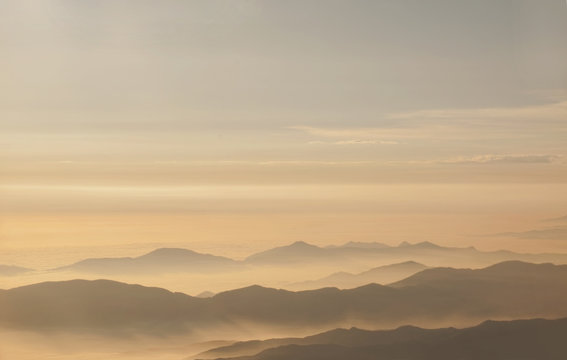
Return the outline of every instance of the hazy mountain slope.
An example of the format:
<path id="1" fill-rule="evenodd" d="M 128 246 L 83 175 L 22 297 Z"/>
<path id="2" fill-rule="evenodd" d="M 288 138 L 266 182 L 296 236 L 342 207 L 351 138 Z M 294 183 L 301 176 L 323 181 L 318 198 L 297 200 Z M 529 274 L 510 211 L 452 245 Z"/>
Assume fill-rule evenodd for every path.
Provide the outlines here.
<path id="1" fill-rule="evenodd" d="M 348 290 L 332 288 L 295 292 L 254 286 L 220 293 L 210 298 L 196 298 L 164 290 L 101 280 L 43 283 L 0 292 L 0 325 L 36 329 L 71 329 L 80 327 L 86 330 L 104 328 L 125 329 L 131 327 L 162 329 L 200 328 L 219 325 L 252 330 L 258 326 L 290 331 L 299 327 L 315 330 L 339 326 L 380 327 L 393 327 L 409 323 L 431 326 L 443 326 L 457 322 L 469 324 L 487 319 L 506 319 L 536 317 L 567 317 L 567 267 L 548 264 L 537 265 L 515 262 L 510 262 L 478 270 L 432 269 L 426 270 L 392 286 L 372 284 Z"/>
<path id="2" fill-rule="evenodd" d="M 84 272 L 104 274 L 126 273 L 131 274 L 141 273 L 178 272 L 188 271 L 197 272 L 213 272 L 233 270 L 242 265 L 237 261 L 224 257 L 198 253 L 187 249 L 167 248 L 160 248 L 141 256 L 132 258 L 128 257 L 120 258 L 94 258 L 86 259 L 70 265 L 59 268 L 56 270 L 70 270 Z"/>
<path id="3" fill-rule="evenodd" d="M 297 343 L 267 349 L 253 356 L 230 358 L 242 360 L 281 360 L 285 359 L 310 360 L 324 359 L 329 360 L 371 359 L 378 360 L 402 359 L 407 360 L 476 360 L 480 359 L 497 360 L 529 359 L 548 360 L 558 360 L 567 358 L 567 344 L 564 337 L 567 332 L 567 319 L 551 320 L 536 319 L 505 322 L 486 322 L 475 327 L 463 329 L 441 329 L 437 330 L 413 329 L 419 335 L 412 338 L 397 336 L 400 329 L 389 332 L 372 332 L 355 329 L 339 331 L 333 339 L 322 335 L 315 340 L 299 339 Z"/>
<path id="4" fill-rule="evenodd" d="M 261 322 L 296 325 L 316 324 L 329 325 L 334 323 L 363 324 L 399 325 L 405 323 L 416 323 L 416 318 L 422 323 L 448 323 L 453 319 L 472 319 L 481 320 L 489 318 L 508 319 L 518 317 L 558 317 L 567 316 L 567 267 L 548 264 L 537 265 L 517 262 L 509 262 L 478 270 L 430 269 L 419 273 L 409 278 L 407 283 L 398 283 L 391 287 L 374 284 L 342 291 L 334 288 L 295 292 L 253 287 L 221 293 L 211 299 L 215 309 L 225 309 L 236 319 L 244 319 Z M 436 285 L 426 274 L 435 273 Z M 419 281 L 422 276 L 427 279 Z"/>
<path id="5" fill-rule="evenodd" d="M 438 268 L 425 270 L 389 286 L 401 289 L 429 289 L 439 292 L 457 294 L 475 307 L 479 313 L 489 309 L 495 317 L 499 313 L 506 313 L 511 317 L 545 316 L 547 311 L 555 309 L 563 309 L 567 303 L 567 298 L 560 297 L 567 295 L 567 265 L 539 264 L 532 264 L 515 261 L 501 263 L 482 269 L 475 270 Z M 557 317 L 562 316 L 562 311 L 548 314 Z M 526 309 L 530 309 L 530 313 L 526 313 Z"/>
<path id="6" fill-rule="evenodd" d="M 254 264 L 285 264 L 302 262 L 323 261 L 327 261 L 331 257 L 335 258 L 340 257 L 340 253 L 333 251 L 333 248 L 321 248 L 302 241 L 298 241 L 290 245 L 278 247 L 254 254 L 246 258 L 246 262 Z"/>
<path id="7" fill-rule="evenodd" d="M 317 280 L 298 282 L 289 285 L 285 287 L 294 290 L 307 289 L 312 289 L 326 287 L 351 288 L 361 286 L 365 284 L 374 283 L 386 284 L 403 279 L 427 268 L 425 265 L 411 261 L 378 267 L 356 274 L 344 272 L 338 272 Z"/>
<path id="8" fill-rule="evenodd" d="M 394 330 L 388 330 L 372 331 L 355 328 L 348 329 L 337 329 L 314 335 L 302 338 L 291 338 L 271 339 L 262 341 L 257 340 L 238 342 L 233 344 L 212 349 L 197 355 L 196 358 L 206 359 L 231 356 L 229 357 L 248 355 L 253 355 L 267 349 L 292 344 L 301 345 L 330 344 L 348 346 L 385 345 L 399 343 L 405 343 L 411 341 L 429 341 L 442 336 L 448 336 L 457 332 L 455 328 L 450 328 L 427 330 L 411 326 L 404 326 Z"/>
<path id="9" fill-rule="evenodd" d="M 402 292 L 399 290 L 375 284 L 354 289 L 342 290 L 334 288 L 326 288 L 309 291 L 296 292 L 253 286 L 241 289 L 220 293 L 213 297 L 210 304 L 214 312 L 225 312 L 232 321 L 251 321 L 256 323 L 277 324 L 284 327 L 307 326 L 313 325 L 326 327 L 352 319 L 358 320 L 365 319 L 376 319 L 382 311 L 381 307 L 393 302 Z"/>
<path id="10" fill-rule="evenodd" d="M 34 270 L 22 267 L 7 265 L 0 265 L 0 276 L 13 276 L 23 274 L 29 272 Z"/>
<path id="11" fill-rule="evenodd" d="M 120 329 L 146 330 L 156 333 L 163 331 L 178 330 L 185 325 L 182 320 L 197 320 L 203 318 L 202 307 L 198 307 L 202 300 L 179 293 L 173 293 L 163 289 L 146 287 L 105 280 L 87 281 L 83 279 L 61 282 L 47 282 L 3 291 L 0 295 L 0 324 L 7 327 L 40 330 L 53 330 L 64 329 L 68 330 L 109 331 Z"/>
<path id="12" fill-rule="evenodd" d="M 468 286 L 473 282 L 490 282 L 494 281 L 499 282 L 504 281 L 523 282 L 544 281 L 564 283 L 567 282 L 565 275 L 567 272 L 567 265 L 556 265 L 548 263 L 539 264 L 535 264 L 518 261 L 506 261 L 481 269 L 467 269 L 437 268 L 427 269 L 390 285 L 395 287 L 420 286 L 439 286 L 450 287 L 462 284 L 466 281 Z"/>

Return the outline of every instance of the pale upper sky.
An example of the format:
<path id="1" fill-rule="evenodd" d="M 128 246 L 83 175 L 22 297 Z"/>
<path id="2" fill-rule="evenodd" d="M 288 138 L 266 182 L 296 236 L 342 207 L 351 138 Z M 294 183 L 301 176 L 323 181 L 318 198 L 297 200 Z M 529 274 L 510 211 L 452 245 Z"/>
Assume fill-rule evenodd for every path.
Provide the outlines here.
<path id="1" fill-rule="evenodd" d="M 256 248 L 299 239 L 323 243 L 357 240 L 397 241 L 426 236 L 453 244 L 515 247 L 522 249 L 567 249 L 567 240 L 492 239 L 469 237 L 474 233 L 530 231 L 542 218 L 566 215 L 564 187 L 567 177 L 567 6 L 564 0 L 547 0 L 249 1 L 37 1 L 15 0 L 0 2 L 0 143 L 2 214 L 0 246 L 13 247 L 52 244 L 102 244 L 144 241 L 183 242 L 188 247 L 205 242 L 238 243 L 251 240 Z M 430 234 L 419 224 L 414 232 L 401 234 L 408 226 L 391 227 L 383 214 L 412 214 L 415 225 L 433 213 L 448 214 L 469 213 L 468 224 L 442 231 L 443 216 Z M 223 234 L 218 225 L 208 238 L 204 223 L 230 224 L 222 216 L 248 216 L 239 230 Z M 199 231 L 168 221 L 168 214 L 199 216 Z M 314 236 L 304 214 L 329 222 Z M 142 213 L 146 224 L 156 221 L 152 232 L 125 221 Z M 350 223 L 344 226 L 322 214 L 330 212 Z M 500 220 L 477 220 L 488 212 Z"/>

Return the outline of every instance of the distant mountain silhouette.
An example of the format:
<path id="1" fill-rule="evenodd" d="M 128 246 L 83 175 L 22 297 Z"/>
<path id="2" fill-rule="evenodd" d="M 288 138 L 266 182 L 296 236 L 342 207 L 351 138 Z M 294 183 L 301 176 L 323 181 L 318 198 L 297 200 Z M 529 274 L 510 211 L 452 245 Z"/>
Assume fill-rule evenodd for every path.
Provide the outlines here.
<path id="1" fill-rule="evenodd" d="M 198 355 L 197 358 L 213 358 L 218 355 L 249 354 L 259 352 L 255 355 L 227 358 L 234 360 L 281 360 L 285 359 L 304 360 L 352 360 L 387 360 L 392 359 L 415 360 L 508 360 L 517 359 L 562 360 L 567 358 L 567 345 L 564 338 L 567 333 L 567 318 L 555 320 L 545 320 L 541 319 L 508 321 L 504 322 L 488 321 L 474 327 L 462 329 L 451 328 L 430 330 L 408 326 L 388 331 L 369 331 L 353 328 L 349 330 L 339 329 L 304 338 L 275 339 L 263 341 L 244 342 L 211 350 Z"/>
<path id="2" fill-rule="evenodd" d="M 333 250 L 335 249 L 321 248 L 302 241 L 298 241 L 290 245 L 278 247 L 254 254 L 246 258 L 246 262 L 256 264 L 284 264 L 302 262 L 309 262 L 315 260 L 326 260 L 330 254 L 329 250 Z"/>
<path id="3" fill-rule="evenodd" d="M 41 283 L 0 292 L 0 326 L 32 329 L 91 329 L 114 328 L 118 329 L 139 328 L 152 332 L 210 327 L 219 325 L 255 328 L 255 324 L 287 331 L 300 327 L 319 329 L 340 326 L 357 326 L 390 327 L 410 323 L 444 326 L 458 319 L 466 324 L 489 319 L 505 319 L 541 317 L 554 318 L 567 316 L 567 266 L 508 262 L 478 270 L 470 270 L 442 268 L 425 270 L 391 286 L 373 284 L 346 290 L 331 288 L 296 292 L 253 286 L 220 293 L 210 298 L 197 298 L 164 290 L 103 280 L 93 281 L 78 280 L 65 282 Z"/>
<path id="4" fill-rule="evenodd" d="M 469 267 L 480 267 L 510 260 L 517 260 L 538 263 L 542 262 L 567 263 L 567 254 L 521 254 L 503 250 L 488 252 L 479 251 L 473 247 L 461 248 L 440 246 L 430 242 L 423 242 L 412 244 L 404 242 L 397 246 L 389 246 L 378 243 L 359 243 L 353 242 L 337 247 L 320 247 L 303 242 L 297 242 L 290 245 L 278 247 L 254 254 L 246 258 L 245 262 L 254 265 L 263 265 L 282 266 L 291 265 L 295 266 L 324 264 L 334 266 L 338 264 L 345 266 L 352 264 L 366 264 L 374 267 L 378 264 L 388 264 L 412 261 L 438 266 Z"/>
<path id="5" fill-rule="evenodd" d="M 428 242 L 412 244 L 406 242 L 394 247 L 379 243 L 370 243 L 350 242 L 340 246 L 330 247 L 320 247 L 300 241 L 286 246 L 277 247 L 251 255 L 243 261 L 239 261 L 224 257 L 198 253 L 189 249 L 161 248 L 139 257 L 99 258 L 90 258 L 53 270 L 66 270 L 107 275 L 120 274 L 151 274 L 173 272 L 226 272 L 245 268 L 249 265 L 258 266 L 289 267 L 307 267 L 322 265 L 343 270 L 360 269 L 361 267 L 374 268 L 378 265 L 382 265 L 412 261 L 436 266 L 469 267 L 482 267 L 509 260 L 516 260 L 539 263 L 544 262 L 567 263 L 567 254 L 522 254 L 506 251 L 483 252 L 471 247 L 466 248 L 444 247 Z"/>
<path id="6" fill-rule="evenodd" d="M 567 223 L 567 215 L 563 216 L 560 216 L 560 217 L 544 219 L 543 221 L 546 222 L 552 222 Z"/>
<path id="7" fill-rule="evenodd" d="M 199 298 L 209 298 L 215 295 L 216 294 L 210 291 L 204 291 L 195 296 Z"/>
<path id="8" fill-rule="evenodd" d="M 29 272 L 33 271 L 34 270 L 22 267 L 7 265 L 0 265 L 0 276 L 11 276 L 20 275 Z"/>
<path id="9" fill-rule="evenodd" d="M 327 246 L 327 248 L 350 248 L 348 247 L 355 248 L 387 248 L 391 247 L 389 245 L 377 242 L 355 242 L 351 241 L 339 246 Z"/>
<path id="10" fill-rule="evenodd" d="M 92 258 L 83 260 L 68 266 L 61 267 L 55 270 L 71 270 L 75 271 L 102 274 L 129 273 L 144 273 L 177 272 L 191 271 L 192 272 L 217 272 L 231 270 L 231 271 L 242 265 L 237 261 L 224 257 L 198 253 L 191 250 L 175 248 L 160 248 L 149 253 L 138 257 L 106 258 Z"/>
<path id="11" fill-rule="evenodd" d="M 427 268 L 425 265 L 411 261 L 378 267 L 356 274 L 345 272 L 337 272 L 321 279 L 301 282 L 291 284 L 285 287 L 293 290 L 308 289 L 313 289 L 325 287 L 352 288 L 361 286 L 365 284 L 374 283 L 386 284 L 403 279 Z"/>
<path id="12" fill-rule="evenodd" d="M 412 244 L 406 241 L 402 242 L 398 247 L 402 248 L 406 247 L 413 248 L 432 249 L 439 249 L 443 248 L 443 247 L 428 241 Z"/>

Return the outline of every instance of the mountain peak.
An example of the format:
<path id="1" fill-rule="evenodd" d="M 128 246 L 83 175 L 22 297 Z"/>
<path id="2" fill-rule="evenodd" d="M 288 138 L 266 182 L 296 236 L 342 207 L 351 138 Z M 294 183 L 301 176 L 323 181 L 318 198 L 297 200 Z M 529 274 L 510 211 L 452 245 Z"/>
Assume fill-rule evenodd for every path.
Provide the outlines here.
<path id="1" fill-rule="evenodd" d="M 483 270 L 490 271 L 496 271 L 505 272 L 520 273 L 528 271 L 545 270 L 558 269 L 566 267 L 565 265 L 555 265 L 551 263 L 540 263 L 538 264 L 515 260 L 510 260 L 491 265 Z"/>
<path id="2" fill-rule="evenodd" d="M 442 247 L 438 245 L 428 241 L 425 241 L 413 244 L 406 241 L 404 241 L 397 247 L 405 247 L 424 248 L 440 248 Z"/>
<path id="3" fill-rule="evenodd" d="M 209 298 L 215 296 L 215 293 L 214 293 L 210 291 L 204 291 L 195 296 L 198 298 Z"/>
<path id="4" fill-rule="evenodd" d="M 32 269 L 25 268 L 17 266 L 8 265 L 4 265 L 0 264 L 0 275 L 9 276 L 18 275 L 32 271 Z"/>
<path id="5" fill-rule="evenodd" d="M 375 249 L 379 249 L 388 248 L 389 246 L 385 244 L 377 242 L 360 242 L 350 241 L 339 247 L 345 247 L 362 248 Z"/>
<path id="6" fill-rule="evenodd" d="M 158 248 L 142 256 L 162 256 L 183 255 L 192 255 L 199 254 L 196 252 L 188 249 L 178 248 Z"/>
<path id="7" fill-rule="evenodd" d="M 253 299 L 255 298 L 260 299 L 264 299 L 268 296 L 270 297 L 285 293 L 292 293 L 288 291 L 281 289 L 276 289 L 255 284 L 241 288 L 225 291 L 219 293 L 214 296 L 213 299 L 220 300 L 227 297 L 233 297 Z"/>
<path id="8" fill-rule="evenodd" d="M 307 247 L 311 248 L 316 247 L 316 246 L 303 241 L 297 241 L 289 245 L 289 247 Z"/>
<path id="9" fill-rule="evenodd" d="M 438 245 L 428 241 L 424 241 L 416 244 L 413 245 L 417 247 L 428 248 L 440 248 L 442 247 Z"/>
<path id="10" fill-rule="evenodd" d="M 302 241 L 297 241 L 288 245 L 276 247 L 265 251 L 253 254 L 246 258 L 246 261 L 273 263 L 282 263 L 300 261 L 304 261 L 308 259 L 312 260 L 325 251 L 325 249 Z"/>
<path id="11" fill-rule="evenodd" d="M 418 265 L 416 266 L 426 266 L 418 262 L 411 260 L 410 261 L 400 262 L 402 263 L 392 264 L 395 265 L 403 266 L 407 265 L 412 266 Z"/>

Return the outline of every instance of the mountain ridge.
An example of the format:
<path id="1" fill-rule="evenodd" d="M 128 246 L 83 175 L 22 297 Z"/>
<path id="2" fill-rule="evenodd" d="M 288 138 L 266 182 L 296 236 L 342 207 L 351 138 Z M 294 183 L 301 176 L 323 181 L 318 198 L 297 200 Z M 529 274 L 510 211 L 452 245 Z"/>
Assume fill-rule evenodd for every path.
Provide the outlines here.
<path id="1" fill-rule="evenodd" d="M 425 269 L 429 267 L 414 261 L 407 261 L 401 263 L 391 264 L 377 267 L 358 273 L 353 273 L 342 271 L 333 273 L 325 277 L 318 279 L 293 283 L 285 287 L 295 290 L 300 290 L 327 287 L 335 287 L 344 289 L 357 287 L 369 283 L 374 283 L 387 284 L 407 277 Z"/>
<path id="2" fill-rule="evenodd" d="M 190 330 L 237 324 L 251 329 L 258 325 L 285 331 L 307 326 L 318 329 L 341 326 L 374 327 L 391 327 L 410 322 L 416 324 L 449 324 L 457 318 L 467 323 L 491 319 L 501 320 L 522 317 L 567 317 L 567 266 L 529 264 L 512 262 L 477 270 L 443 268 L 427 269 L 391 285 L 369 284 L 351 289 L 342 290 L 332 287 L 294 292 L 289 290 L 269 288 L 256 285 L 222 292 L 208 298 L 199 298 L 158 288 L 152 288 L 106 280 L 73 280 L 65 282 L 48 282 L 0 291 L 0 322 L 3 326 L 32 329 L 56 329 L 73 331 L 77 327 L 96 330 L 106 323 L 106 328 L 126 330 L 134 326 L 150 332 Z"/>
<path id="3" fill-rule="evenodd" d="M 277 360 L 286 359 L 307 360 L 388 359 L 421 360 L 470 360 L 487 359 L 491 360 L 516 359 L 560 360 L 567 357 L 567 347 L 564 341 L 564 335 L 567 331 L 567 318 L 551 320 L 536 319 L 505 321 L 487 321 L 475 326 L 461 329 L 450 328 L 432 329 L 425 329 L 417 327 L 402 327 L 392 330 L 371 331 L 353 328 L 349 329 L 337 329 L 303 338 L 272 339 L 265 341 L 243 342 L 210 350 L 195 357 L 210 359 L 217 355 L 230 355 L 225 360 Z M 248 354 L 234 357 L 229 354 Z"/>
<path id="4" fill-rule="evenodd" d="M 33 269 L 18 266 L 10 265 L 6 265 L 0 264 L 0 276 L 13 276 L 20 275 L 26 273 L 28 273 L 34 271 Z"/>
<path id="5" fill-rule="evenodd" d="M 242 265 L 238 261 L 225 257 L 208 254 L 199 253 L 192 250 L 179 248 L 158 248 L 148 253 L 135 257 L 124 257 L 88 258 L 69 265 L 53 269 L 54 271 L 69 270 L 81 272 L 106 274 L 119 273 L 145 273 L 168 272 L 181 272 L 185 271 L 202 272 L 213 272 L 224 271 L 227 269 L 233 270 Z"/>
<path id="6" fill-rule="evenodd" d="M 278 267 L 323 265 L 336 268 L 338 262 L 341 266 L 360 269 L 363 265 L 368 269 L 391 264 L 411 261 L 438 266 L 455 267 L 482 267 L 509 260 L 517 260 L 531 262 L 567 263 L 567 254 L 539 254 L 517 253 L 506 250 L 484 252 L 471 247 L 445 247 L 429 242 L 423 242 L 411 244 L 404 242 L 397 246 L 390 246 L 379 243 L 348 242 L 340 246 L 321 247 L 302 241 L 298 241 L 291 244 L 276 247 L 251 254 L 243 260 L 237 260 L 226 257 L 201 253 L 189 249 L 177 248 L 159 248 L 136 257 L 121 257 L 87 258 L 71 264 L 52 269 L 52 271 L 70 270 L 79 272 L 101 274 L 180 272 L 221 272 L 247 268 L 251 266 L 271 266 Z"/>

